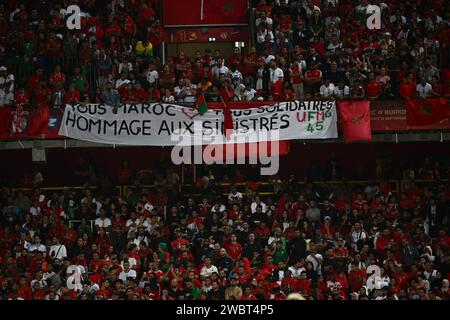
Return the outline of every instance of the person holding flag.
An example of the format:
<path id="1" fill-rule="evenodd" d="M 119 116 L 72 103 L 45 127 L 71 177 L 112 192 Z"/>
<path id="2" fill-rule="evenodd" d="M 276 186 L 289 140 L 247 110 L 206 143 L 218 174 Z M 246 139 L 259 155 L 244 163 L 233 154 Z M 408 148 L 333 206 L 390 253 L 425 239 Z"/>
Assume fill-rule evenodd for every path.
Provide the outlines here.
<path id="1" fill-rule="evenodd" d="M 199 114 L 202 115 L 207 112 L 208 109 L 205 95 L 207 90 L 208 90 L 212 87 L 212 83 L 205 77 L 202 77 L 200 81 L 197 86 L 197 89 L 199 94 L 196 103 L 196 108 Z"/>
<path id="2" fill-rule="evenodd" d="M 233 121 L 230 107 L 230 103 L 232 100 L 234 91 L 230 84 L 229 79 L 223 77 L 222 85 L 219 91 L 219 98 L 223 105 L 224 123 L 224 132 L 227 139 L 230 139 L 230 136 L 233 131 Z"/>

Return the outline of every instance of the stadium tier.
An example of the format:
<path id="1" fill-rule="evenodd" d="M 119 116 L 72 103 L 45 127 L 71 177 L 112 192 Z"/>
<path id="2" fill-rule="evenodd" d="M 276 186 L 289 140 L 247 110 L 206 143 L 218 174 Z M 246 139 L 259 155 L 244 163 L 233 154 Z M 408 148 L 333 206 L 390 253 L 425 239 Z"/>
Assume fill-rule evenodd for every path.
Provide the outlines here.
<path id="1" fill-rule="evenodd" d="M 8 1 L 0 2 L 0 242 L 0 300 L 259 300 L 448 300 L 450 273 L 450 5 L 448 0 L 302 0 L 252 1 L 154 0 Z"/>

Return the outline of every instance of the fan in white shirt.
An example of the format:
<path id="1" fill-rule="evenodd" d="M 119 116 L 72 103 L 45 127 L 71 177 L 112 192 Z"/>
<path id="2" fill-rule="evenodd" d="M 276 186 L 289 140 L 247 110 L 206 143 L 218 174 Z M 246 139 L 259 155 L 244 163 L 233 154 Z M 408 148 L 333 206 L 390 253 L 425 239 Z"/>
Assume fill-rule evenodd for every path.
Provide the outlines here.
<path id="1" fill-rule="evenodd" d="M 251 210 L 252 214 L 256 212 L 256 209 L 258 205 L 261 205 L 261 208 L 263 213 L 267 211 L 267 207 L 265 203 L 264 203 L 260 200 L 259 196 L 256 196 L 254 202 L 251 203 Z"/>
<path id="2" fill-rule="evenodd" d="M 128 279 L 126 278 L 131 278 L 136 279 L 137 275 L 136 271 L 130 268 L 130 265 L 128 261 L 125 261 L 123 265 L 123 270 L 119 275 L 119 279 L 123 281 L 124 282 Z"/>
<path id="3" fill-rule="evenodd" d="M 350 94 L 350 88 L 346 85 L 343 84 L 345 83 L 340 83 L 339 85 L 335 87 L 334 92 L 335 97 L 339 99 L 343 99 L 348 97 Z"/>
<path id="4" fill-rule="evenodd" d="M 429 97 L 431 92 L 432 92 L 432 88 L 431 84 L 427 83 L 425 77 L 422 77 L 421 83 L 417 84 L 416 89 L 416 93 L 418 97 L 423 98 L 427 98 Z"/>
<path id="5" fill-rule="evenodd" d="M 210 277 L 213 273 L 218 273 L 218 270 L 216 266 L 212 265 L 211 260 L 210 258 L 205 258 L 205 264 L 202 268 L 200 272 L 200 276 L 206 277 Z"/>
<path id="6" fill-rule="evenodd" d="M 57 237 L 53 237 L 53 244 L 50 248 L 49 253 L 50 257 L 51 257 L 54 259 L 62 260 L 66 258 L 67 256 L 67 250 L 65 246 L 65 245 L 60 244 L 58 239 Z"/>
<path id="7" fill-rule="evenodd" d="M 276 63 L 275 59 L 272 59 L 270 62 L 270 81 L 272 85 L 277 82 L 279 81 L 283 82 L 284 76 L 282 69 L 278 68 Z"/>
<path id="8" fill-rule="evenodd" d="M 303 267 L 303 263 L 301 261 L 297 261 L 295 265 L 289 267 L 288 269 L 291 273 L 294 278 L 296 279 L 300 279 L 301 273 L 307 270 Z"/>
<path id="9" fill-rule="evenodd" d="M 159 77 L 159 75 L 157 71 L 152 67 L 151 67 L 147 73 L 146 76 L 147 81 L 151 84 L 149 85 L 151 85 L 155 84 Z"/>
<path id="10" fill-rule="evenodd" d="M 326 79 L 325 78 L 324 83 L 320 88 L 320 93 L 321 97 L 326 98 L 331 98 L 334 94 L 335 89 L 335 85 L 334 84 L 330 82 L 330 79 Z"/>
<path id="11" fill-rule="evenodd" d="M 260 16 L 260 17 L 255 20 L 255 24 L 257 28 L 260 24 L 266 24 L 268 26 L 272 26 L 273 24 L 273 20 L 269 17 L 267 17 L 267 15 L 265 11 L 261 11 Z"/>
<path id="12" fill-rule="evenodd" d="M 228 196 L 228 200 L 232 202 L 240 202 L 243 198 L 243 197 L 242 193 L 236 190 L 235 187 L 232 187 L 232 189 L 229 195 Z"/>
<path id="13" fill-rule="evenodd" d="M 122 73 L 121 76 L 122 77 L 117 80 L 116 81 L 115 85 L 115 89 L 118 89 L 124 85 L 125 85 L 131 82 L 129 79 L 126 79 L 126 75 L 123 71 Z"/>
<path id="14" fill-rule="evenodd" d="M 34 243 L 28 247 L 28 251 L 31 252 L 36 251 L 36 250 L 41 252 L 43 253 L 47 252 L 47 249 L 45 245 L 41 244 L 41 240 L 40 240 L 39 236 L 35 236 L 34 239 Z"/>
<path id="15" fill-rule="evenodd" d="M 112 226 L 112 222 L 110 218 L 106 217 L 105 214 L 104 209 L 101 209 L 99 218 L 96 219 L 94 223 L 96 227 L 101 228 L 108 228 Z"/>

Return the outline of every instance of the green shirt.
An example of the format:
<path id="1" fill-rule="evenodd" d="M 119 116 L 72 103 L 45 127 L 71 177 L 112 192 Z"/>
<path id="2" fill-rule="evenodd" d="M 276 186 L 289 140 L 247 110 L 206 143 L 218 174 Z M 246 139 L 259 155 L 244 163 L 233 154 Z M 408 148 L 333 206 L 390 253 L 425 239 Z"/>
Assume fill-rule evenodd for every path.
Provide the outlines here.
<path id="1" fill-rule="evenodd" d="M 80 74 L 81 75 L 74 76 L 71 81 L 71 83 L 75 84 L 76 88 L 81 92 L 84 92 L 85 86 L 85 78 Z"/>

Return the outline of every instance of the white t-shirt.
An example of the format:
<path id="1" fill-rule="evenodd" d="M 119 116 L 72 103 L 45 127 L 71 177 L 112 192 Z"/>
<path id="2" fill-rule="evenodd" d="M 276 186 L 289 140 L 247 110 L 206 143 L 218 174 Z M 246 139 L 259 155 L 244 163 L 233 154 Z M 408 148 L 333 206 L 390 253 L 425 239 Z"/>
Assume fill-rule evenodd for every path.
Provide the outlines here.
<path id="1" fill-rule="evenodd" d="M 273 20 L 271 18 L 267 17 L 263 19 L 261 18 L 257 18 L 255 22 L 255 25 L 258 26 L 262 23 L 266 23 L 268 25 L 273 25 Z"/>
<path id="2" fill-rule="evenodd" d="M 218 212 L 221 213 L 225 211 L 226 209 L 225 205 L 221 204 L 218 209 L 218 211 L 214 205 L 211 209 L 211 212 L 214 213 Z"/>
<path id="3" fill-rule="evenodd" d="M 335 89 L 335 85 L 332 83 L 330 83 L 329 86 L 322 85 L 320 88 L 320 94 L 325 97 L 328 97 L 334 94 Z"/>
<path id="4" fill-rule="evenodd" d="M 357 243 L 358 241 L 362 239 L 366 239 L 366 233 L 362 231 L 356 232 L 355 230 L 351 235 L 353 243 Z"/>
<path id="5" fill-rule="evenodd" d="M 133 67 L 132 63 L 128 62 L 129 63 L 123 63 L 123 62 L 119 64 L 119 68 L 118 72 L 120 75 L 125 68 L 128 71 L 133 71 Z"/>
<path id="6" fill-rule="evenodd" d="M 234 193 L 236 194 L 231 193 L 228 195 L 228 199 L 231 200 L 241 200 L 243 197 L 242 193 L 238 192 Z"/>
<path id="7" fill-rule="evenodd" d="M 258 31 L 257 36 L 257 43 L 264 43 L 267 36 L 269 36 L 270 42 L 273 43 L 274 41 L 274 36 L 272 31 L 265 29 L 267 30 Z"/>
<path id="8" fill-rule="evenodd" d="M 106 219 L 101 219 L 100 217 L 95 220 L 95 226 L 98 226 L 100 228 L 107 228 L 111 226 L 112 224 L 111 219 L 110 219 L 107 217 L 104 218 Z"/>
<path id="9" fill-rule="evenodd" d="M 62 259 L 67 257 L 67 251 L 65 245 L 61 245 L 61 244 L 59 245 L 52 245 L 49 252 L 50 256 L 56 259 L 62 260 Z"/>
<path id="10" fill-rule="evenodd" d="M 348 86 L 345 85 L 344 88 L 341 89 L 339 86 L 337 86 L 334 88 L 334 92 L 335 96 L 340 97 L 344 96 L 344 97 L 350 94 L 350 90 Z"/>
<path id="11" fill-rule="evenodd" d="M 416 89 L 416 91 L 420 97 L 426 98 L 430 93 L 432 91 L 432 87 L 431 84 L 427 83 L 423 87 L 422 84 L 417 84 Z"/>
<path id="12" fill-rule="evenodd" d="M 29 246 L 28 249 L 29 252 L 33 252 L 33 251 L 37 250 L 41 252 L 47 252 L 46 246 L 42 244 L 39 245 L 33 244 Z"/>
<path id="13" fill-rule="evenodd" d="M 270 79 L 271 83 L 274 83 L 278 81 L 283 78 L 284 78 L 284 74 L 282 70 L 282 69 L 278 68 L 272 69 L 271 67 L 270 72 Z"/>
<path id="14" fill-rule="evenodd" d="M 220 66 L 222 67 L 215 66 L 212 70 L 213 73 L 216 78 L 219 78 L 219 75 L 222 74 L 228 75 L 229 71 L 228 67 L 227 67 L 224 65 Z"/>
<path id="15" fill-rule="evenodd" d="M 119 276 L 119 279 L 123 281 L 126 281 L 127 278 L 131 278 L 135 279 L 137 276 L 137 274 L 135 270 L 131 269 L 130 268 L 128 272 L 125 272 L 125 270 L 122 271 Z"/>
<path id="16" fill-rule="evenodd" d="M 257 92 L 255 89 L 252 88 L 249 90 L 246 89 L 243 93 L 244 101 L 252 101 L 254 99 Z"/>
<path id="17" fill-rule="evenodd" d="M 146 77 L 147 81 L 151 84 L 154 84 L 159 77 L 159 75 L 157 71 L 155 70 L 151 71 L 148 71 L 146 75 Z"/>
<path id="18" fill-rule="evenodd" d="M 123 79 L 118 79 L 117 81 L 116 79 L 115 89 L 119 89 L 122 85 L 130 83 L 131 81 L 127 79 L 121 80 Z"/>
<path id="19" fill-rule="evenodd" d="M 203 276 L 209 277 L 210 276 L 215 272 L 218 273 L 218 270 L 216 266 L 212 265 L 209 268 L 206 266 L 203 267 L 200 272 L 200 275 Z"/>
<path id="20" fill-rule="evenodd" d="M 258 204 L 256 202 L 252 202 L 251 207 L 251 212 L 254 213 L 256 212 L 256 208 Z M 262 202 L 258 203 L 262 206 L 262 211 L 263 213 L 266 212 L 267 208 L 266 204 Z"/>
<path id="21" fill-rule="evenodd" d="M 295 268 L 295 266 L 292 266 L 287 269 L 292 273 L 292 276 L 296 279 L 300 279 L 301 273 L 307 270 L 303 267 L 299 268 Z"/>

